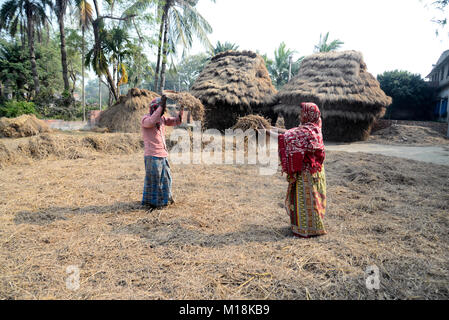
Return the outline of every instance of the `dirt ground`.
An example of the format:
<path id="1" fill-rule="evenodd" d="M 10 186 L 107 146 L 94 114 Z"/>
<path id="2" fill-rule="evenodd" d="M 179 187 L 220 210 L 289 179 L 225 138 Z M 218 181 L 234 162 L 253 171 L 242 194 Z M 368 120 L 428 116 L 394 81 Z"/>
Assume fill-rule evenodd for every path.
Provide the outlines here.
<path id="1" fill-rule="evenodd" d="M 45 158 L 28 163 L 9 165 L 0 170 L 0 299 L 449 299 L 449 167 L 391 157 L 358 153 L 327 152 L 326 166 L 328 205 L 325 220 L 328 235 L 312 239 L 298 239 L 291 236 L 288 217 L 283 207 L 287 183 L 279 173 L 273 176 L 260 176 L 255 165 L 231 166 L 172 165 L 173 187 L 176 203 L 168 208 L 149 212 L 139 205 L 143 186 L 144 168 L 142 152 L 127 151 L 120 154 L 97 153 L 85 158 L 81 152 L 74 158 L 57 160 Z M 380 269 L 380 290 L 367 290 L 365 269 L 374 265 Z M 80 273 L 80 288 L 73 292 L 66 287 L 67 266 L 78 266 Z"/>

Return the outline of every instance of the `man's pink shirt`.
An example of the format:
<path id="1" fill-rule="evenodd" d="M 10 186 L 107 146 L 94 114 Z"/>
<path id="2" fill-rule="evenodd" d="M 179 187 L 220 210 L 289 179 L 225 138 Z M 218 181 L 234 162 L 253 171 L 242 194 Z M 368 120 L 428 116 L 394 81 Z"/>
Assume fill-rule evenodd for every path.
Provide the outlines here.
<path id="1" fill-rule="evenodd" d="M 161 116 L 162 108 L 158 107 L 156 111 L 152 115 L 148 114 L 142 117 L 141 123 L 142 133 L 144 144 L 144 156 L 167 157 L 168 155 L 165 142 L 165 126 L 175 126 L 181 124 L 182 120 L 182 110 L 177 117 L 169 117 Z M 156 125 L 158 123 L 160 123 L 160 128 L 158 129 Z"/>

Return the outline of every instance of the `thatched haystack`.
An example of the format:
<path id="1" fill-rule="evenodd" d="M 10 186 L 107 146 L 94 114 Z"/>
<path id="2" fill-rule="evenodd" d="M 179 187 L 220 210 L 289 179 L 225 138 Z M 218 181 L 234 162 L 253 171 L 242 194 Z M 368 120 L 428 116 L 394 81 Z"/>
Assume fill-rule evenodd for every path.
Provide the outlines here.
<path id="1" fill-rule="evenodd" d="M 194 121 L 204 121 L 205 110 L 204 106 L 201 101 L 189 93 L 187 92 L 177 92 L 170 90 L 165 90 L 163 93 L 170 99 L 175 101 L 186 108 L 190 112 L 192 117 Z"/>
<path id="2" fill-rule="evenodd" d="M 378 82 L 371 74 L 367 72 L 367 67 L 360 52 L 352 51 L 344 51 L 340 52 L 318 53 L 307 57 L 303 60 L 298 74 L 277 93 L 280 103 L 273 109 L 284 117 L 286 128 L 291 128 L 298 125 L 299 121 L 300 107 L 300 102 L 315 102 L 320 108 L 323 119 L 323 135 L 326 140 L 339 141 L 351 141 L 366 140 L 369 136 L 374 121 L 384 115 L 387 106 L 391 105 L 392 99 L 382 91 Z"/>
<path id="3" fill-rule="evenodd" d="M 270 121 L 263 117 L 258 115 L 247 115 L 249 116 L 240 117 L 237 122 L 233 127 L 233 129 L 240 129 L 244 131 L 248 130 L 249 129 L 270 129 L 271 127 Z"/>
<path id="4" fill-rule="evenodd" d="M 24 114 L 16 118 L 6 118 L 4 117 L 0 118 L 0 137 L 17 138 L 21 137 L 25 137 L 37 135 L 44 132 L 50 132 L 51 130 L 45 122 L 41 120 L 37 119 L 35 115 L 28 115 Z"/>
<path id="5" fill-rule="evenodd" d="M 196 97 L 201 100 L 206 109 L 205 127 L 223 130 L 232 127 L 236 122 L 239 117 L 254 113 L 260 113 L 265 106 L 274 104 L 276 90 L 272 83 L 265 65 L 263 58 L 257 54 L 250 51 L 227 51 L 214 56 L 198 77 L 191 89 L 191 93 Z"/>
<path id="6" fill-rule="evenodd" d="M 121 95 L 117 103 L 101 113 L 99 117 L 98 124 L 99 127 L 107 128 L 109 132 L 118 132 L 135 133 L 140 132 L 141 128 L 140 120 L 148 112 L 151 102 L 155 98 L 160 96 L 158 94 L 144 89 L 133 88 L 128 91 L 127 96 Z"/>

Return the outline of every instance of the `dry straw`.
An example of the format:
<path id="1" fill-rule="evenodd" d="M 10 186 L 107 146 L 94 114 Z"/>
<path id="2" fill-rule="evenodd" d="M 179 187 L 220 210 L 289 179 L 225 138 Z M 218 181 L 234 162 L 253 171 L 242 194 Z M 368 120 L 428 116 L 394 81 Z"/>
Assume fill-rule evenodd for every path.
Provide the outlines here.
<path id="1" fill-rule="evenodd" d="M 248 130 L 249 129 L 270 129 L 271 127 L 269 120 L 268 120 L 261 116 L 257 115 L 249 115 L 244 117 L 240 117 L 237 122 L 234 126 L 233 129 L 240 129 L 244 131 Z"/>
<path id="2" fill-rule="evenodd" d="M 170 99 L 175 101 L 182 106 L 188 109 L 191 113 L 192 117 L 194 121 L 203 121 L 204 119 L 205 109 L 201 101 L 189 93 L 187 92 L 177 92 L 170 90 L 165 90 L 163 93 Z"/>
<path id="3" fill-rule="evenodd" d="M 35 115 L 22 115 L 16 118 L 6 118 L 4 117 L 0 118 L 0 137 L 18 138 L 23 137 L 33 136 L 45 132 L 50 132 L 51 130 L 45 122 L 41 120 L 37 119 Z"/>
<path id="4" fill-rule="evenodd" d="M 114 133 L 104 134 L 92 133 L 76 135 L 62 133 L 54 134 L 45 133 L 37 136 L 34 136 L 22 141 L 18 141 L 16 144 L 12 143 L 6 144 L 0 141 L 0 169 L 9 165 L 29 163 L 34 160 L 51 159 L 92 159 L 98 154 L 126 154 L 138 152 L 142 150 L 143 143 L 140 134 L 130 133 Z"/>
<path id="5" fill-rule="evenodd" d="M 298 116 L 300 112 L 300 102 L 316 102 L 320 108 L 324 120 L 323 125 L 323 133 L 326 140 L 347 141 L 364 140 L 368 138 L 373 122 L 384 114 L 386 107 L 390 105 L 392 101 L 381 89 L 377 80 L 368 72 L 361 53 L 354 51 L 344 51 L 340 52 L 318 53 L 307 57 L 303 60 L 298 74 L 278 92 L 278 97 L 281 103 L 273 109 L 284 117 L 289 127 L 297 125 L 299 121 Z"/>
<path id="6" fill-rule="evenodd" d="M 232 127 L 239 116 L 244 116 L 254 112 L 258 112 L 266 106 L 274 103 L 275 99 L 276 90 L 272 83 L 264 62 L 263 58 L 254 52 L 248 51 L 236 52 L 238 51 L 228 51 L 214 56 L 198 77 L 191 89 L 191 92 L 194 96 L 202 101 L 206 108 L 206 126 L 210 128 L 216 128 L 222 130 Z"/>
<path id="7" fill-rule="evenodd" d="M 101 113 L 99 119 L 98 126 L 106 128 L 111 132 L 118 132 L 135 133 L 140 132 L 141 125 L 140 122 L 141 118 L 147 113 L 152 100 L 160 95 L 158 94 L 144 89 L 132 88 L 128 92 L 126 96 L 121 96 L 116 104 Z"/>

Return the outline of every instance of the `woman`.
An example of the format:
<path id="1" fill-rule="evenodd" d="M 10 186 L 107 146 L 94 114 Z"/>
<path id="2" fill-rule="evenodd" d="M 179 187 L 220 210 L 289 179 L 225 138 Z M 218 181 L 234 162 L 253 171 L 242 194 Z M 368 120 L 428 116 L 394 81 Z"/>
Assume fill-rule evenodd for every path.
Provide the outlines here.
<path id="1" fill-rule="evenodd" d="M 157 98 L 151 101 L 149 113 L 144 116 L 141 121 L 142 134 L 144 143 L 145 169 L 146 173 L 142 201 L 142 205 L 152 208 L 158 208 L 166 206 L 173 202 L 171 187 L 172 180 L 171 176 L 170 167 L 167 158 L 168 154 L 165 141 L 165 126 L 173 126 L 181 124 L 183 112 L 183 106 L 181 106 L 180 111 L 177 117 L 167 117 L 163 116 L 166 108 L 166 98 L 163 94 L 162 98 Z"/>
<path id="2" fill-rule="evenodd" d="M 295 236 L 307 238 L 327 234 L 323 222 L 326 206 L 326 187 L 325 172 L 323 164 L 325 157 L 324 146 L 322 132 L 321 114 L 318 107 L 313 103 L 301 103 L 301 114 L 300 118 L 301 124 L 296 128 L 285 130 L 279 129 L 281 134 L 278 135 L 278 145 L 282 168 L 282 171 L 287 173 L 287 179 L 289 185 L 285 202 L 287 213 L 290 217 L 292 231 Z"/>

